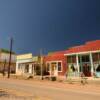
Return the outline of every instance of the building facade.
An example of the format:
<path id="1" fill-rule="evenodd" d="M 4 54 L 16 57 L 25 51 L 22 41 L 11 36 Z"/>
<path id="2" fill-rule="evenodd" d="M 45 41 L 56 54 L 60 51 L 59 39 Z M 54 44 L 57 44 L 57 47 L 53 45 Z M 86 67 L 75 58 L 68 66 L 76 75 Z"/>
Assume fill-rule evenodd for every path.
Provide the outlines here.
<path id="1" fill-rule="evenodd" d="M 9 60 L 10 55 L 9 51 L 4 49 L 0 49 L 0 73 L 4 72 L 8 72 Z M 14 53 L 11 54 L 11 58 L 10 71 L 11 73 L 15 73 L 16 69 L 16 54 Z"/>
<path id="2" fill-rule="evenodd" d="M 86 43 L 82 45 L 69 48 L 67 50 L 54 52 L 47 55 L 41 58 L 42 57 L 36 56 L 32 56 L 32 54 L 28 54 L 20 55 L 17 56 L 16 69 L 16 74 L 20 75 L 22 74 L 29 73 L 33 75 L 41 75 L 41 69 L 43 72 L 43 70 L 47 72 L 50 76 L 63 77 L 68 76 L 70 72 L 73 77 L 78 77 L 82 75 L 86 76 L 87 77 L 100 77 L 100 40 L 98 40 L 94 41 L 86 42 Z"/>
<path id="3" fill-rule="evenodd" d="M 31 53 L 29 54 L 17 55 L 16 68 L 16 74 L 19 75 L 23 75 L 25 73 L 32 73 L 32 63 L 33 65 L 32 58 L 32 54 Z"/>
<path id="4" fill-rule="evenodd" d="M 33 56 L 32 53 L 27 54 L 17 55 L 16 68 L 16 75 L 25 75 L 29 74 L 33 76 L 38 75 L 42 74 L 41 73 L 40 70 L 41 72 L 40 65 L 40 57 L 38 56 Z"/>
<path id="5" fill-rule="evenodd" d="M 100 77 L 100 40 L 98 40 L 94 41 L 87 42 L 83 45 L 79 46 L 77 46 L 70 48 L 68 50 L 67 49 L 65 54 L 64 54 L 67 60 L 66 62 L 67 62 L 68 69 L 72 69 L 73 73 L 83 73 L 86 77 L 97 76 L 95 77 Z M 81 74 L 76 74 L 76 76 L 78 76 Z"/>
<path id="6" fill-rule="evenodd" d="M 67 67 L 66 66 L 66 61 L 65 63 L 66 59 L 65 61 L 66 58 L 64 56 L 64 51 L 58 51 L 60 52 L 55 52 L 47 55 L 44 60 L 44 61 L 46 65 L 46 71 L 49 72 L 50 77 L 51 76 L 58 76 L 56 77 L 61 76 L 65 76 L 66 71 Z"/>
<path id="7" fill-rule="evenodd" d="M 70 72 L 72 74 L 70 75 L 74 77 L 78 77 L 82 75 L 83 75 L 87 77 L 100 77 L 100 40 L 95 40 L 97 41 L 93 41 L 87 42 L 83 45 L 73 47 L 66 49 L 68 50 L 56 52 L 50 54 L 46 56 L 45 61 L 46 67 L 46 71 L 48 71 L 50 75 L 53 75 L 59 77 L 57 76 L 62 76 L 69 75 Z"/>

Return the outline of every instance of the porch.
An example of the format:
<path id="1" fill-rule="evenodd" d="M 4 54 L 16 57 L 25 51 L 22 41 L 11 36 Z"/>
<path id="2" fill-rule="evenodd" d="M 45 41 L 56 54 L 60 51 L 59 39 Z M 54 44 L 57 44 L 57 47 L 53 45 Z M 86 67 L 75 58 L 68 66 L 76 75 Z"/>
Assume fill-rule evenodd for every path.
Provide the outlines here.
<path id="1" fill-rule="evenodd" d="M 68 73 L 67 71 L 68 76 L 74 77 L 78 77 L 84 75 L 86 77 L 100 77 L 100 51 L 94 51 L 96 52 L 92 51 L 90 52 L 86 52 L 76 53 L 70 54 L 66 54 L 67 62 L 66 60 L 68 68 Z"/>

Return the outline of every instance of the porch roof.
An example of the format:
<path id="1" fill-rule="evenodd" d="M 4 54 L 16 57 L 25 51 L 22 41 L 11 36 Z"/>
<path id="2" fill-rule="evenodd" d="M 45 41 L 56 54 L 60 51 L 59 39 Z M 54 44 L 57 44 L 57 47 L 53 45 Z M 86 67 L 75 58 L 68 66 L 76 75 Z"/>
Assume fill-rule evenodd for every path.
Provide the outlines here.
<path id="1" fill-rule="evenodd" d="M 66 51 L 64 55 L 68 55 L 79 54 L 93 52 L 100 52 L 100 40 L 98 40 L 94 41 L 87 42 L 83 45 L 77 46 L 70 48 L 67 50 Z"/>

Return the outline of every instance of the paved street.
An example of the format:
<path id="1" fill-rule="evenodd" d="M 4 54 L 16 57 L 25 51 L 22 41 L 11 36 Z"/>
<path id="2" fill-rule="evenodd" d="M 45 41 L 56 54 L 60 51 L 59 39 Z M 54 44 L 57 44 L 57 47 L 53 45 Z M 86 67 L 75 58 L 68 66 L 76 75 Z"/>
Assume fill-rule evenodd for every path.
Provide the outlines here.
<path id="1" fill-rule="evenodd" d="M 70 87 L 72 86 L 70 85 L 66 85 L 64 89 L 64 84 L 62 88 L 56 85 L 60 85 L 55 82 L 56 83 L 50 83 L 55 85 L 51 85 L 47 82 L 37 82 L 25 80 L 8 79 L 5 79 L 1 78 L 0 81 L 0 88 L 4 88 L 16 90 L 16 91 L 21 92 L 28 94 L 30 94 L 32 96 L 39 96 L 47 98 L 50 100 L 69 100 L 67 99 L 72 100 L 72 99 L 77 100 L 100 100 L 100 92 L 99 90 L 97 91 L 94 89 L 89 90 L 87 86 L 86 89 L 87 87 L 86 91 L 84 90 L 85 86 L 83 88 L 78 86 L 78 87 L 76 86 L 72 87 L 74 86 Z M 68 88 L 66 87 L 68 86 Z"/>

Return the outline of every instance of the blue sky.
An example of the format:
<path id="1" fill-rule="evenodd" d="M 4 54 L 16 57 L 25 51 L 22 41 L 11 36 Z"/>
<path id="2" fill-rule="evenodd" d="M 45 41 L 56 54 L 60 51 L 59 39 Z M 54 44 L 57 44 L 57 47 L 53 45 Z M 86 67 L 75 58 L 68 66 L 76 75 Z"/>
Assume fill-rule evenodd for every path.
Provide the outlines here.
<path id="1" fill-rule="evenodd" d="M 34 54 L 38 54 L 40 49 L 42 48 L 44 50 L 44 54 L 50 51 L 63 50 L 75 45 L 79 45 L 82 44 L 87 41 L 100 39 L 100 6 L 99 8 L 100 3 L 99 0 L 0 0 L 0 48 L 5 48 L 9 49 L 9 37 L 13 37 L 14 39 L 13 49 L 16 53 L 20 54 L 21 53 L 26 53 L 31 52 Z"/>

